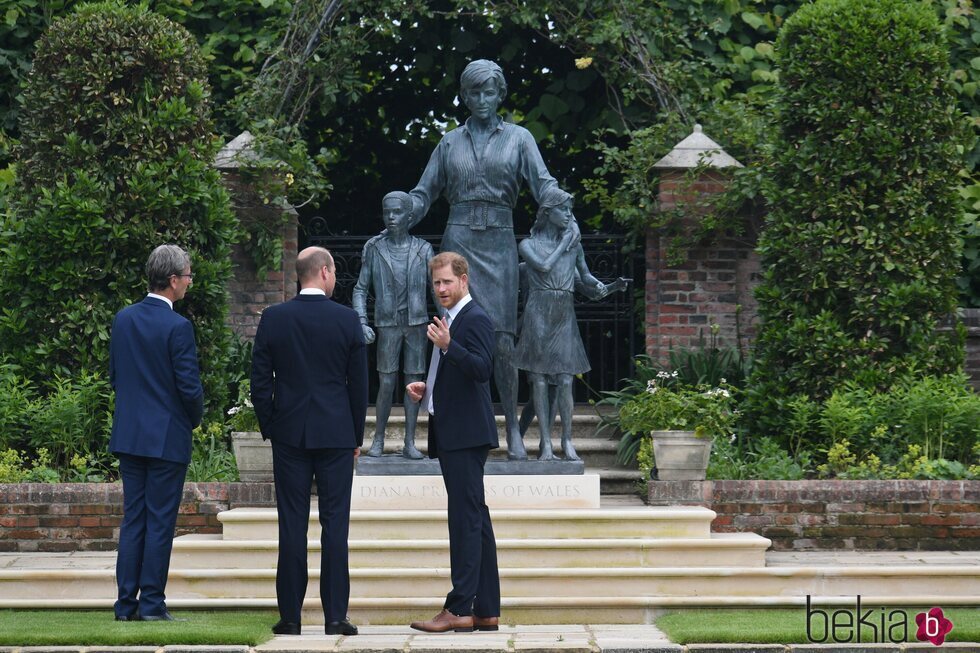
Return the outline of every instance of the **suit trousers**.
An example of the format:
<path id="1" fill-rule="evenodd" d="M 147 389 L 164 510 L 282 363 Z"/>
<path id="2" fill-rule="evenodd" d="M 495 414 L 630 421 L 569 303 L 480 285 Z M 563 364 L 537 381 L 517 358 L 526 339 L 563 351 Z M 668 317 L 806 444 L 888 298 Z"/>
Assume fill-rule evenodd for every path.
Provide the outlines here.
<path id="1" fill-rule="evenodd" d="M 353 447 L 341 449 L 332 448 L 304 449 L 273 441 L 273 465 L 279 529 L 279 551 L 276 581 L 277 600 L 281 620 L 301 624 L 301 613 L 308 582 L 307 545 L 312 483 L 315 477 L 317 487 L 319 519 L 321 526 L 321 559 L 320 594 L 323 613 L 327 622 L 346 620 L 350 591 L 348 549 L 348 540 L 354 459 Z"/>
<path id="2" fill-rule="evenodd" d="M 175 527 L 187 468 L 187 464 L 127 454 L 118 454 L 120 475 L 123 486 L 124 515 L 120 528 L 116 572 L 118 598 L 114 606 L 115 616 L 132 617 L 138 615 L 160 615 L 166 611 L 165 594 Z"/>
<path id="3" fill-rule="evenodd" d="M 447 494 L 452 589 L 447 596 L 444 607 L 457 616 L 470 615 L 490 617 L 500 616 L 500 593 L 495 538 L 484 492 L 484 468 L 489 452 L 488 445 L 452 451 L 439 450 L 438 456 Z"/>

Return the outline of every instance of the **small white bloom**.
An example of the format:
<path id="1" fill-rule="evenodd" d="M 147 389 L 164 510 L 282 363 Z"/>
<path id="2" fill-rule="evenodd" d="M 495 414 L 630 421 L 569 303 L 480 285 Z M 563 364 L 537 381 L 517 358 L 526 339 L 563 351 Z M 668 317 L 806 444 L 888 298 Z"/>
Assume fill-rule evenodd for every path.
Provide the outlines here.
<path id="1" fill-rule="evenodd" d="M 234 415 L 236 414 L 240 411 L 240 407 L 236 406 L 232 406 L 234 407 L 229 408 L 227 412 L 228 415 Z"/>

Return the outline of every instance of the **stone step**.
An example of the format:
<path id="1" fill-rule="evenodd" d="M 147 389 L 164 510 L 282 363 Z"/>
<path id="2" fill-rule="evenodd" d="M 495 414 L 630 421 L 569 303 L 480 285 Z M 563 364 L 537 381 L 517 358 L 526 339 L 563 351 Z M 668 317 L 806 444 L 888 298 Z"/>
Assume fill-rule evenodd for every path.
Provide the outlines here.
<path id="1" fill-rule="evenodd" d="M 676 538 L 710 538 L 710 524 L 717 514 L 704 507 L 648 507 L 644 506 L 589 510 L 581 509 L 538 511 L 512 510 L 491 510 L 495 534 L 498 539 Z M 439 510 L 393 510 L 383 511 L 353 510 L 351 514 L 350 540 L 393 540 L 432 539 L 433 534 L 447 533 L 446 512 Z M 277 514 L 274 508 L 236 508 L 218 514 L 218 520 L 222 523 L 224 540 L 273 540 L 278 538 Z M 308 538 L 318 540 L 320 536 L 318 511 L 311 510 Z"/>
<path id="2" fill-rule="evenodd" d="M 586 567 L 700 567 L 715 565 L 722 558 L 729 567 L 765 567 L 765 554 L 772 541 L 751 533 L 712 534 L 710 538 L 533 539 L 497 539 L 498 564 L 502 568 L 528 568 L 542 566 L 565 568 Z M 185 569 L 272 569 L 277 565 L 278 545 L 277 539 L 240 541 L 226 540 L 220 535 L 185 535 L 175 539 L 171 567 Z M 349 540 L 350 568 L 378 569 L 404 567 L 407 561 L 420 568 L 449 567 L 449 539 L 409 540 L 382 540 Z M 308 541 L 309 568 L 320 567 L 321 547 L 319 540 Z"/>
<path id="3" fill-rule="evenodd" d="M 974 605 L 980 602 L 980 567 L 954 565 L 934 567 L 790 567 L 743 569 L 728 567 L 698 568 L 660 568 L 500 569 L 503 605 L 524 610 L 570 608 L 568 615 L 551 611 L 539 622 L 526 615 L 519 619 L 525 623 L 624 622 L 610 617 L 604 610 L 619 607 L 645 608 L 675 606 L 736 605 L 801 605 L 808 594 L 819 604 L 849 604 L 860 594 L 864 605 Z M 438 610 L 450 583 L 448 568 L 416 569 L 351 569 L 351 615 L 359 623 L 400 623 Z M 4 570 L 0 571 L 0 608 L 110 608 L 116 594 L 112 569 Z M 167 591 L 170 609 L 188 608 L 217 609 L 275 606 L 275 569 L 205 570 L 171 569 Z M 317 597 L 319 573 L 311 569 L 303 622 L 322 623 Z M 572 618 L 576 610 L 597 612 L 590 619 Z"/>

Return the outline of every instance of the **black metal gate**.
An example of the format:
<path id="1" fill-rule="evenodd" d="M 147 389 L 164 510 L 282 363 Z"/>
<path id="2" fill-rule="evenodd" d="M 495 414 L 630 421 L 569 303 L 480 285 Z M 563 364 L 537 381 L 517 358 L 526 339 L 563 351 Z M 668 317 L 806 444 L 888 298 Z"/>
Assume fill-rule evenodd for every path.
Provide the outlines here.
<path id="1" fill-rule="evenodd" d="M 590 301 L 577 294 L 575 308 L 582 338 L 592 368 L 575 386 L 575 402 L 584 402 L 597 398 L 598 391 L 618 389 L 622 378 L 632 375 L 634 356 L 642 352 L 643 345 L 641 316 L 634 310 L 635 298 L 642 292 L 644 277 L 644 264 L 641 253 L 623 253 L 623 236 L 583 235 L 581 240 L 589 268 L 596 277 L 607 282 L 623 276 L 634 281 L 626 293 L 615 293 L 600 301 Z M 334 235 L 330 233 L 323 218 L 312 217 L 300 237 L 300 246 L 319 245 L 330 250 L 335 260 L 337 281 L 333 299 L 350 307 L 352 293 L 360 271 L 362 249 L 371 236 L 355 235 Z M 413 234 L 430 242 L 438 253 L 442 235 L 427 235 Z M 530 396 L 522 374 L 519 401 L 527 402 Z M 372 403 L 377 393 L 377 376 L 373 374 L 370 395 Z M 375 369 L 375 348 L 369 346 L 370 368 Z M 373 299 L 368 300 L 368 315 L 373 313 Z M 429 306 L 434 315 L 435 306 Z M 396 403 L 402 399 L 397 395 Z"/>

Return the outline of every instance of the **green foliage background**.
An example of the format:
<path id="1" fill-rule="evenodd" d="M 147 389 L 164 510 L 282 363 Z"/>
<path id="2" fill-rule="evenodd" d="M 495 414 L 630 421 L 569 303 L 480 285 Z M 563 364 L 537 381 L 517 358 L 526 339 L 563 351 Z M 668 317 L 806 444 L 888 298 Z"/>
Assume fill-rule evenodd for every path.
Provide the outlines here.
<path id="1" fill-rule="evenodd" d="M 777 99 L 778 131 L 769 211 L 758 243 L 765 277 L 756 292 L 762 322 L 756 344 L 756 357 L 749 391 L 748 420 L 763 435 L 785 434 L 789 403 L 797 394 L 823 400 L 842 382 L 853 381 L 862 388 L 883 389 L 905 374 L 934 375 L 955 372 L 962 364 L 962 332 L 937 332 L 937 325 L 956 309 L 955 281 L 958 265 L 956 230 L 960 207 L 950 182 L 960 165 L 957 147 L 961 128 L 947 76 L 947 54 L 940 24 L 930 7 L 898 0 L 825 0 L 802 8 L 783 26 L 776 46 L 782 75 Z"/>
<path id="2" fill-rule="evenodd" d="M 212 410 L 221 410 L 227 401 L 227 362 L 232 339 L 224 321 L 227 314 L 225 284 L 230 275 L 230 244 L 236 237 L 236 222 L 212 161 L 218 144 L 212 133 L 206 63 L 196 42 L 185 29 L 142 8 L 105 3 L 81 6 L 75 14 L 56 20 L 38 43 L 32 71 L 23 92 L 23 108 L 20 114 L 16 185 L 11 193 L 12 207 L 2 223 L 3 239 L 0 248 L 0 342 L 10 363 L 42 389 L 59 377 L 72 378 L 107 370 L 109 328 L 115 312 L 145 294 L 144 264 L 152 247 L 164 242 L 179 244 L 192 254 L 195 284 L 177 308 L 194 322 L 207 400 Z"/>

